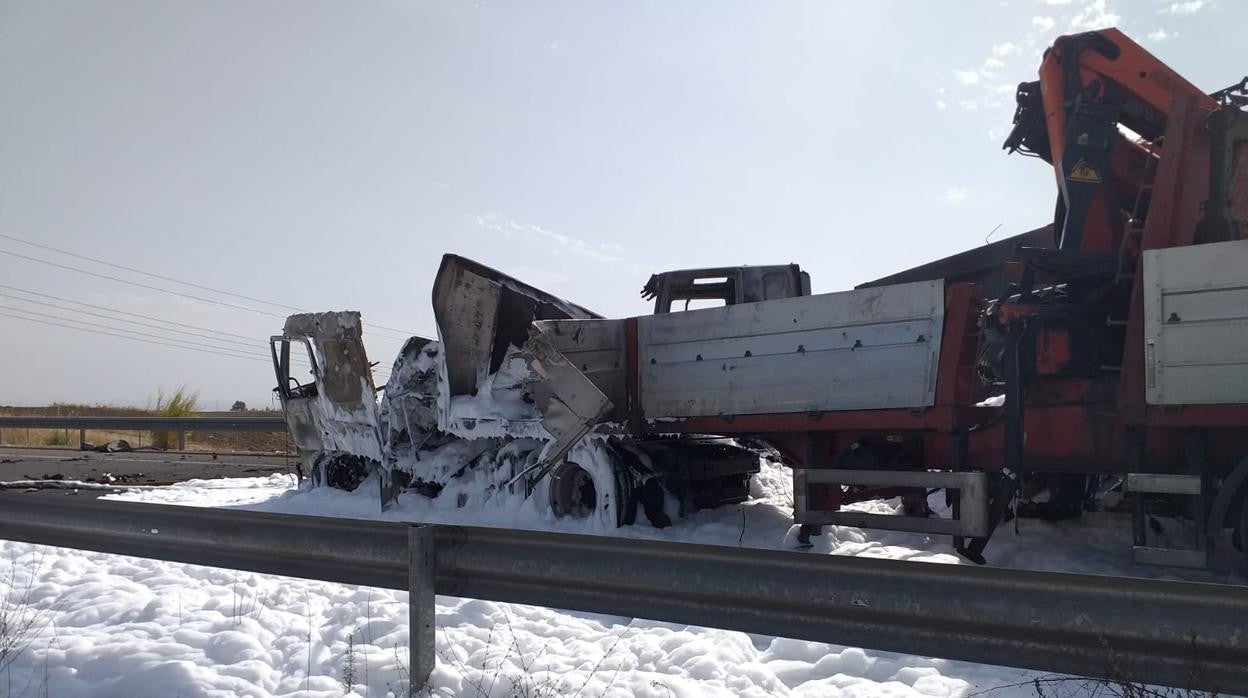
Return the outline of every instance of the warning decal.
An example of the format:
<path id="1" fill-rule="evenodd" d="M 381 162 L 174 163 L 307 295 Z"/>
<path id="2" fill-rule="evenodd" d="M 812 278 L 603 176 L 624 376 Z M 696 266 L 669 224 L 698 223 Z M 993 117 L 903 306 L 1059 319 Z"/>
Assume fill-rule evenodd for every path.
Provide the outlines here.
<path id="1" fill-rule="evenodd" d="M 1102 180 L 1100 174 L 1094 169 L 1086 164 L 1087 163 L 1081 158 L 1075 165 L 1068 176 L 1069 180 L 1074 181 L 1099 184 Z"/>

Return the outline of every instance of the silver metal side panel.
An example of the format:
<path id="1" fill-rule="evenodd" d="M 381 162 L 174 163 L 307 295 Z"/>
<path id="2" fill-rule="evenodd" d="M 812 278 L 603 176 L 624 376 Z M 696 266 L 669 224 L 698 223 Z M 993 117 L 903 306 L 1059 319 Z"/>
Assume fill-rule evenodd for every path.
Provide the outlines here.
<path id="1" fill-rule="evenodd" d="M 1147 404 L 1158 405 L 1248 403 L 1248 240 L 1144 251 L 1145 380 Z"/>
<path id="2" fill-rule="evenodd" d="M 640 397 L 645 417 L 651 418 L 921 407 L 933 405 L 944 310 L 944 281 L 937 280 L 643 317 L 638 326 Z"/>

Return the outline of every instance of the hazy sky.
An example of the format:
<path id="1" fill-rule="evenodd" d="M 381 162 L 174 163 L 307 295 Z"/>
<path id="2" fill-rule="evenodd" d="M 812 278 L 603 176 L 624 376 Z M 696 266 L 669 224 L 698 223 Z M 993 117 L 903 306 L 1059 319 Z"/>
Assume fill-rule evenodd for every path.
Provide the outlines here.
<path id="1" fill-rule="evenodd" d="M 255 354 L 226 357 L 0 316 L 0 404 L 45 404 L 52 401 L 140 404 L 181 383 L 200 391 L 206 406 L 269 405 L 274 378 L 262 355 L 287 311 L 109 267 L 107 262 L 302 309 L 359 309 L 371 324 L 431 334 L 430 283 L 443 252 L 464 254 L 612 317 L 646 312 L 637 292 L 650 273 L 668 268 L 798 262 L 811 273 L 816 293 L 837 290 L 982 243 L 996 225 L 1004 236 L 1047 223 L 1056 191 L 1044 163 L 1001 152 L 1017 82 L 1034 79 L 1041 50 L 1058 34 L 1116 24 L 1208 92 L 1248 73 L 1242 38 L 1248 4 L 1235 1 L 1008 0 L 1001 2 L 350 2 L 0 1 L 0 233 L 83 255 L 79 259 L 0 237 L 0 250 L 258 310 L 222 307 L 0 253 L 0 313 L 161 341 Z M 387 331 L 367 338 L 370 357 L 389 365 L 401 341 Z M 116 315 L 101 308 L 180 322 L 210 339 L 164 332 L 159 321 Z M 16 300 L 11 295 L 145 323 L 147 327 Z M 99 306 L 70 305 L 29 291 Z"/>

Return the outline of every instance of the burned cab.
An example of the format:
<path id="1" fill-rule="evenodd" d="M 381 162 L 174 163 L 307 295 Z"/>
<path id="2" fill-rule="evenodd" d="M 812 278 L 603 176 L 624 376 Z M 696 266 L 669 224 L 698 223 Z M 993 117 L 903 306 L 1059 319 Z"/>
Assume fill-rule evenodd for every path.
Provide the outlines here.
<path id="1" fill-rule="evenodd" d="M 373 377 L 363 349 L 360 313 L 354 311 L 295 314 L 287 319 L 282 334 L 270 337 L 270 348 L 277 381 L 276 392 L 280 400 L 290 434 L 309 477 L 316 483 L 353 491 L 383 460 Z"/>

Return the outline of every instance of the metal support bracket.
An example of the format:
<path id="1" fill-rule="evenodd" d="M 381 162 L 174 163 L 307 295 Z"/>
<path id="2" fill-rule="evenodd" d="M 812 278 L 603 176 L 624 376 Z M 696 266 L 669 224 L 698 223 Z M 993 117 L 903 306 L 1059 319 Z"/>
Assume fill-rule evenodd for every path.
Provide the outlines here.
<path id="1" fill-rule="evenodd" d="M 840 469 L 794 469 L 795 521 L 800 524 L 821 525 L 841 525 L 969 537 L 983 537 L 988 535 L 988 472 L 942 472 Z M 822 511 L 808 509 L 807 484 L 823 484 L 939 488 L 958 489 L 958 517 L 953 519 L 922 518 L 849 511 Z"/>
<path id="2" fill-rule="evenodd" d="M 409 695 L 415 695 L 426 686 L 435 663 L 435 547 L 433 526 L 413 525 L 408 528 L 409 571 L 408 576 L 409 606 Z"/>
<path id="3" fill-rule="evenodd" d="M 1186 475 L 1143 473 L 1128 473 L 1124 490 L 1137 495 L 1133 510 L 1133 530 L 1134 534 L 1133 559 L 1137 564 L 1203 569 L 1209 566 L 1204 526 L 1204 506 L 1198 502 L 1204 497 L 1201 475 Z M 1146 494 L 1166 494 L 1198 498 L 1196 521 L 1196 543 L 1194 548 L 1177 548 L 1149 545 L 1146 524 L 1148 515 L 1144 498 L 1140 496 Z"/>

